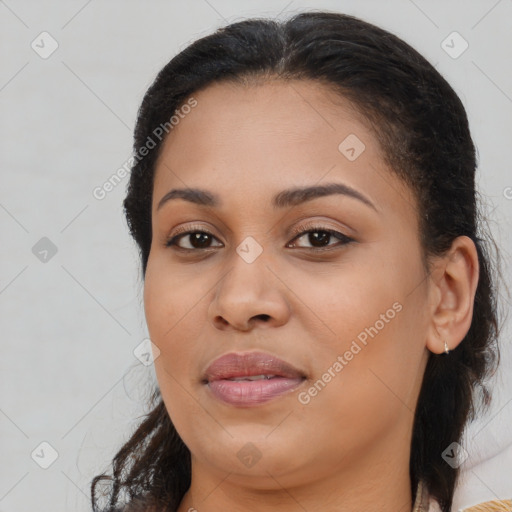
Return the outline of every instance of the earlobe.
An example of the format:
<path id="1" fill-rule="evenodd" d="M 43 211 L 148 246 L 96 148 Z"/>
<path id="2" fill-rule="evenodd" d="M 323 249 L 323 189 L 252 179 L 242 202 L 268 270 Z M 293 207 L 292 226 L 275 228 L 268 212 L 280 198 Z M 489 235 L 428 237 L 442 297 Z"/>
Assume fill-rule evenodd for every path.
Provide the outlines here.
<path id="1" fill-rule="evenodd" d="M 479 269 L 478 254 L 474 243 L 468 236 L 460 236 L 454 240 L 449 251 L 435 260 L 433 270 L 430 277 L 430 284 L 431 306 L 428 332 L 426 342 L 426 348 L 435 354 L 448 353 L 459 345 L 466 335 L 471 325 L 473 313 L 475 295 L 478 282 Z"/>

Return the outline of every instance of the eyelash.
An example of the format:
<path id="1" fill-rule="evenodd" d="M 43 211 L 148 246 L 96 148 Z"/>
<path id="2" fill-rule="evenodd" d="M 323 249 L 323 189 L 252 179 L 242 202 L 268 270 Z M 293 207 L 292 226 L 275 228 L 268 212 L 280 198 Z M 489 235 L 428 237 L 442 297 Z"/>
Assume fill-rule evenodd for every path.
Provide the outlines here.
<path id="1" fill-rule="evenodd" d="M 335 248 L 339 248 L 350 243 L 355 241 L 355 240 L 335 230 L 320 226 L 299 226 L 294 231 L 292 241 L 310 233 L 317 232 L 321 232 L 330 234 L 333 237 L 338 239 L 340 243 L 319 248 L 315 247 L 297 247 L 300 249 L 308 249 L 316 252 L 329 251 Z M 202 249 L 192 248 L 183 248 L 178 246 L 177 242 L 179 239 L 188 235 L 200 233 L 216 238 L 213 234 L 201 227 L 192 226 L 188 228 L 184 228 L 180 232 L 180 230 L 167 240 L 165 244 L 166 247 L 175 247 L 177 250 L 191 252 L 205 251 L 213 249 L 215 247 L 209 247 Z"/>

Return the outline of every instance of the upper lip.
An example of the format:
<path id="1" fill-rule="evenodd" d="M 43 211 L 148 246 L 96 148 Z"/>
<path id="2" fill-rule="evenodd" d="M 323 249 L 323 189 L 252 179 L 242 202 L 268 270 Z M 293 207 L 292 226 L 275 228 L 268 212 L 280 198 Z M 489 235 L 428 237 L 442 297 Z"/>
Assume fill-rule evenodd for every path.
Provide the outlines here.
<path id="1" fill-rule="evenodd" d="M 207 368 L 203 376 L 203 382 L 209 382 L 217 380 L 262 375 L 270 375 L 296 379 L 297 378 L 305 378 L 305 374 L 292 365 L 273 355 L 261 352 L 251 352 L 247 353 L 228 353 L 218 358 L 211 364 Z"/>

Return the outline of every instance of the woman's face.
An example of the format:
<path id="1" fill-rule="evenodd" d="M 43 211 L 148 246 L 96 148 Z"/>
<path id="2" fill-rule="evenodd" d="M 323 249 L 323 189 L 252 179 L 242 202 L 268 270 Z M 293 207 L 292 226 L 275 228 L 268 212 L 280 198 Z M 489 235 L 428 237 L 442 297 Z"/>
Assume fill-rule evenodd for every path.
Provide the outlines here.
<path id="1" fill-rule="evenodd" d="M 144 301 L 150 338 L 161 351 L 154 364 L 163 399 L 176 429 L 192 453 L 193 472 L 214 475 L 217 483 L 229 474 L 230 481 L 262 488 L 286 487 L 343 476 L 348 482 L 408 465 L 413 414 L 426 362 L 428 282 L 422 263 L 415 201 L 409 190 L 386 167 L 377 141 L 345 101 L 320 85 L 308 81 L 274 82 L 250 86 L 215 84 L 193 95 L 197 102 L 170 132 L 157 163 L 152 206 L 152 244 L 145 278 Z M 185 195 L 175 190 L 200 189 L 202 193 Z"/>

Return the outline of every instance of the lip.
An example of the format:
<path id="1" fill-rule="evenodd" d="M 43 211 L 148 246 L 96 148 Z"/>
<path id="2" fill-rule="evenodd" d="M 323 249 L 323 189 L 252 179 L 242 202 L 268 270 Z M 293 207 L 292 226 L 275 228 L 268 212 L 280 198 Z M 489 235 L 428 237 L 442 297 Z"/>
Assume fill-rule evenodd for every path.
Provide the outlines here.
<path id="1" fill-rule="evenodd" d="M 251 352 L 247 353 L 228 353 L 215 360 L 205 371 L 202 382 L 212 393 L 218 399 L 233 406 L 246 407 L 262 404 L 279 397 L 297 388 L 306 378 L 304 373 L 289 363 L 273 355 L 261 352 Z M 253 380 L 242 380 L 258 376 L 268 376 L 268 378 Z"/>

